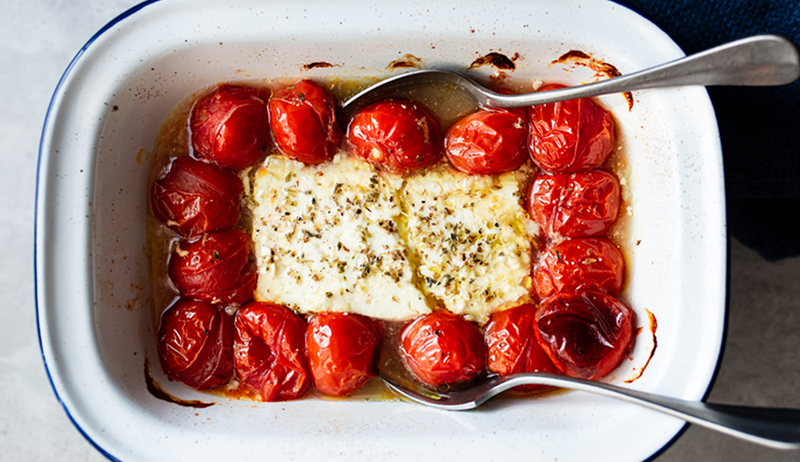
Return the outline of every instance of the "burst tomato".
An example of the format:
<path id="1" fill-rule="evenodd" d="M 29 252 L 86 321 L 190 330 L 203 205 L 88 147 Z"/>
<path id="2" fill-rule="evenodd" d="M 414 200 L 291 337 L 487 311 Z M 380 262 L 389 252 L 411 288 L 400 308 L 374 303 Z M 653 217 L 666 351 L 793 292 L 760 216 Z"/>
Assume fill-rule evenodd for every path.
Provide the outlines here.
<path id="1" fill-rule="evenodd" d="M 584 172 L 569 174 L 539 174 L 531 186 L 528 198 L 528 210 L 532 218 L 541 225 L 546 233 L 560 235 L 566 237 L 591 237 L 604 235 L 616 220 L 620 204 L 620 190 L 619 183 L 614 175 L 602 170 L 591 170 Z"/>
<path id="2" fill-rule="evenodd" d="M 533 269 L 535 294 L 541 300 L 558 293 L 586 290 L 594 290 L 616 295 L 621 291 L 624 280 L 624 259 L 619 249 L 610 240 L 603 238 L 583 238 L 566 240 L 547 248 L 540 255 Z"/>
<path id="3" fill-rule="evenodd" d="M 151 202 L 155 216 L 168 226 L 183 236 L 187 237 L 224 230 L 234 226 L 239 218 L 239 201 L 243 191 L 242 182 L 237 175 L 223 168 L 185 156 L 175 159 L 164 177 L 154 183 Z"/>
<path id="4" fill-rule="evenodd" d="M 176 380 L 197 389 L 204 389 L 224 384 L 229 380 L 233 372 L 233 318 L 209 303 L 181 299 L 163 313 L 158 335 L 158 350 L 161 367 L 170 380 Z"/>
<path id="5" fill-rule="evenodd" d="M 419 317 L 406 326 L 401 333 L 401 346 L 409 369 L 423 382 L 432 387 L 455 384 L 473 379 L 483 373 L 486 366 L 486 347 L 483 336 L 477 326 L 461 317 L 444 310 L 440 310 L 430 314 Z"/>
<path id="6" fill-rule="evenodd" d="M 252 390 L 258 392 L 262 401 L 280 401 L 296 399 L 304 393 L 310 385 L 305 349 L 305 321 L 289 309 L 275 304 L 260 302 L 250 302 L 237 311 L 235 318 L 234 358 L 237 377 Z"/>
<path id="7" fill-rule="evenodd" d="M 452 165 L 460 171 L 471 174 L 493 174 L 517 169 L 527 158 L 527 131 L 524 118 L 519 115 L 505 109 L 484 108 L 457 121 L 447 130 L 444 140 L 445 154 Z"/>
<path id="8" fill-rule="evenodd" d="M 530 134 L 529 139 L 529 147 L 533 161 L 542 169 L 549 172 L 571 173 L 600 167 L 608 157 L 615 144 L 615 125 L 612 115 L 589 98 L 533 106 L 527 109 Z M 545 85 L 541 91 L 563 88 L 559 85 Z"/>
<path id="9" fill-rule="evenodd" d="M 508 375 L 525 372 L 535 372 L 558 373 L 558 371 L 540 345 L 535 333 L 535 328 L 534 324 L 536 309 L 534 305 L 526 304 L 509 309 L 493 313 L 490 318 L 485 328 L 485 339 L 488 351 L 488 360 L 487 367 L 490 371 L 503 375 Z M 514 391 L 529 392 L 549 387 L 536 385 L 516 387 Z"/>
<path id="10" fill-rule="evenodd" d="M 251 300 L 256 282 L 256 263 L 250 252 L 250 237 L 240 229 L 234 228 L 223 232 L 208 234 L 193 240 L 181 241 L 170 259 L 168 271 L 170 278 L 184 297 L 193 298 L 216 304 L 241 303 Z"/>
<path id="11" fill-rule="evenodd" d="M 309 80 L 303 80 L 290 87 L 276 91 L 268 102 L 270 127 L 279 150 L 285 155 L 306 164 L 318 164 L 332 158 L 338 148 L 342 134 L 335 117 L 335 100 L 327 91 Z"/>
<path id="12" fill-rule="evenodd" d="M 562 293 L 543 301 L 536 313 L 536 334 L 543 348 L 557 368 L 562 372 L 570 376 L 593 380 L 604 377 L 617 367 L 629 350 L 633 331 L 633 312 L 625 304 L 611 296 L 600 292 L 590 291 Z"/>
<path id="13" fill-rule="evenodd" d="M 391 171 L 400 173 L 414 171 L 436 163 L 441 157 L 443 148 L 438 122 L 427 110 L 417 103 L 406 101 L 384 101 L 369 106 L 356 113 L 348 125 L 347 138 L 353 155 Z"/>
<path id="14" fill-rule="evenodd" d="M 192 110 L 190 118 L 191 139 L 195 157 L 212 161 L 224 167 L 236 170 L 241 170 L 254 164 L 261 158 L 269 142 L 269 127 L 266 103 L 257 90 L 249 87 L 230 85 L 223 85 L 196 102 Z"/>
<path id="15" fill-rule="evenodd" d="M 306 342 L 309 366 L 313 382 L 317 390 L 330 396 L 345 396 L 357 390 L 377 375 L 376 363 L 378 359 L 382 336 L 382 328 L 371 319 L 358 314 L 330 312 L 316 315 L 310 320 L 306 332 Z"/>

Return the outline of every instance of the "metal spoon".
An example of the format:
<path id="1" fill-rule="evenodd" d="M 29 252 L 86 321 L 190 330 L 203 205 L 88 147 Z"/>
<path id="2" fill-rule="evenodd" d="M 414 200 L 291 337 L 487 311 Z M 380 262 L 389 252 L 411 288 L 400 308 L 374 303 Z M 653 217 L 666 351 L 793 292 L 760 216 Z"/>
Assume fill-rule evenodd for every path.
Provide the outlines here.
<path id="1" fill-rule="evenodd" d="M 519 385 L 545 385 L 588 392 L 619 399 L 647 407 L 717 431 L 749 441 L 778 449 L 800 449 L 800 409 L 766 408 L 725 405 L 689 401 L 647 393 L 605 383 L 545 373 L 522 373 L 508 376 L 497 376 L 484 380 L 466 388 L 445 392 L 417 389 L 411 384 L 402 384 L 397 380 L 385 375 L 380 375 L 388 387 L 403 397 L 425 406 L 446 410 L 465 410 L 474 409 L 498 394 Z"/>
<path id="2" fill-rule="evenodd" d="M 343 104 L 342 109 L 346 115 L 350 115 L 365 105 L 395 96 L 401 90 L 427 83 L 440 82 L 452 84 L 473 98 L 475 105 L 508 108 L 529 106 L 607 94 L 654 88 L 693 85 L 718 85 L 763 86 L 788 84 L 800 77 L 800 56 L 794 44 L 788 40 L 775 35 L 761 35 L 735 41 L 711 49 L 642 71 L 593 83 L 544 92 L 512 95 L 500 94 L 486 89 L 465 76 L 449 71 L 432 69 L 413 71 L 386 79 L 358 93 Z"/>

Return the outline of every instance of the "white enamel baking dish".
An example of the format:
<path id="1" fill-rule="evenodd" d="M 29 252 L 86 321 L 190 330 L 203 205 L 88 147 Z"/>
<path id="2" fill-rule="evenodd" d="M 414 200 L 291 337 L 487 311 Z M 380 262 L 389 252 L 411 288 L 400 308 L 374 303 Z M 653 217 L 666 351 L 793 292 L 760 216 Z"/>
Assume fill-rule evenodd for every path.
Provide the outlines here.
<path id="1" fill-rule="evenodd" d="M 587 67 L 549 64 L 568 50 L 581 50 L 627 73 L 682 56 L 681 50 L 653 24 L 618 4 L 597 0 L 368 2 L 163 0 L 146 2 L 126 12 L 98 32 L 73 60 L 56 89 L 47 115 L 40 148 L 36 219 L 36 266 L 37 312 L 42 353 L 55 392 L 78 429 L 108 458 L 127 461 L 310 460 L 546 460 L 638 461 L 652 457 L 677 437 L 685 423 L 629 404 L 576 392 L 532 400 L 496 401 L 475 412 L 447 413 L 392 400 L 358 401 L 307 399 L 276 404 L 229 400 L 170 383 L 158 370 L 145 234 L 146 191 L 150 154 L 157 130 L 175 104 L 194 90 L 220 81 L 288 77 L 393 75 L 386 65 L 409 53 L 421 59 L 424 66 L 462 69 L 485 53 L 519 54 L 512 77 L 577 84 L 594 78 Z M 626 294 L 643 328 L 632 354 L 610 379 L 622 385 L 642 367 L 654 346 L 645 309 L 657 318 L 657 349 L 642 377 L 625 386 L 692 400 L 702 400 L 713 379 L 723 343 L 726 283 L 726 231 L 721 152 L 713 109 L 703 87 L 635 92 L 632 110 L 620 94 L 602 98 L 621 126 L 629 162 L 631 282 Z M 216 403 L 203 409 L 179 406 L 153 397 L 144 380 L 145 359 L 151 361 L 153 378 L 172 396 Z M 335 67 L 304 69 L 311 62 L 328 62 Z"/>

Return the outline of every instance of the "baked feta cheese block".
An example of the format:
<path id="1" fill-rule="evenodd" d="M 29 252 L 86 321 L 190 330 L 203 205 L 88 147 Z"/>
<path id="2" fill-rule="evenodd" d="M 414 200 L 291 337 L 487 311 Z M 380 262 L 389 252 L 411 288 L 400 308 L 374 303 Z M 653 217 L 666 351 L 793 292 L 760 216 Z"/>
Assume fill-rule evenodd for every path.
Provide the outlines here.
<path id="1" fill-rule="evenodd" d="M 525 184 L 526 174 L 518 171 L 495 175 L 468 175 L 444 166 L 407 178 L 403 190 L 403 203 L 407 213 L 407 237 L 410 250 L 418 261 L 418 271 L 428 295 L 435 297 L 448 310 L 483 323 L 491 312 L 527 301 L 532 282 L 530 275 L 532 246 L 531 242 L 536 233 L 536 226 L 522 206 L 520 197 Z"/>
<path id="2" fill-rule="evenodd" d="M 413 284 L 414 273 L 396 223 L 401 212 L 394 188 L 368 163 L 339 154 L 331 161 L 316 166 L 304 164 L 278 156 L 271 156 L 255 174 L 252 187 L 253 240 L 258 267 L 258 280 L 255 299 L 282 304 L 303 313 L 314 313 L 330 311 L 357 313 L 384 320 L 407 320 L 429 312 L 424 295 Z"/>

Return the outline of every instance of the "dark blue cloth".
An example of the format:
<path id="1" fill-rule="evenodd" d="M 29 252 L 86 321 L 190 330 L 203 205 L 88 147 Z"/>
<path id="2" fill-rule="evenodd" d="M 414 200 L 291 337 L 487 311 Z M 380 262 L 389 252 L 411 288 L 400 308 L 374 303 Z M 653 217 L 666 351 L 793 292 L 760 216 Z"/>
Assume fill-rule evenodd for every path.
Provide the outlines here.
<path id="1" fill-rule="evenodd" d="M 800 81 L 779 87 L 709 87 L 708 91 L 717 115 L 722 145 L 725 174 L 728 228 L 731 235 L 769 261 L 800 255 Z M 779 34 L 800 45 L 800 0 L 616 0 L 621 4 L 644 16 L 665 31 L 689 55 L 736 39 L 761 34 Z"/>

